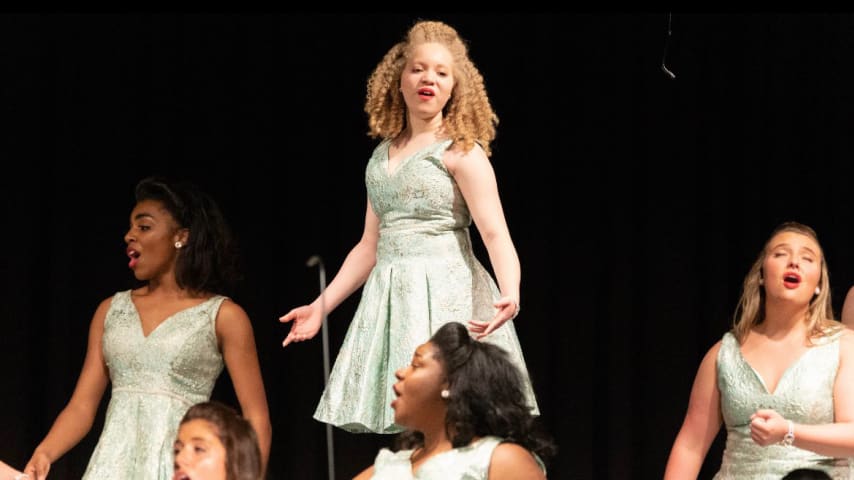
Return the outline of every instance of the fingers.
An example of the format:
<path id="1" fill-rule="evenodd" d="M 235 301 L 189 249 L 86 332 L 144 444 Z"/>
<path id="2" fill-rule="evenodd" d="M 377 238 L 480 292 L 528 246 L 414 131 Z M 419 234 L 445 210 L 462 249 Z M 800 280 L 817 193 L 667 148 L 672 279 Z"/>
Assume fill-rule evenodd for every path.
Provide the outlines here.
<path id="1" fill-rule="evenodd" d="M 751 439 L 756 443 L 761 446 L 766 446 L 766 437 L 767 433 L 764 428 L 762 420 L 757 418 L 758 419 L 751 420 L 748 426 L 749 427 Z"/>
<path id="2" fill-rule="evenodd" d="M 304 305 L 292 309 L 287 313 L 279 318 L 279 322 L 285 323 L 294 320 L 299 320 L 300 317 L 306 317 L 310 315 L 311 311 L 310 307 Z"/>
<path id="3" fill-rule="evenodd" d="M 293 328 L 285 338 L 282 344 L 283 348 L 292 343 L 305 341 L 311 339 L 314 335 L 298 332 Z"/>
<path id="4" fill-rule="evenodd" d="M 22 479 L 35 480 L 42 480 L 46 479 L 49 470 L 49 466 L 43 466 L 39 467 L 33 466 L 28 465 L 23 472 L 25 476 L 22 477 Z"/>
<path id="5" fill-rule="evenodd" d="M 489 322 L 474 320 L 475 319 L 469 320 L 469 331 L 475 334 L 475 338 L 479 340 L 487 336 L 502 326 L 509 318 L 503 311 L 499 311 L 493 319 Z"/>

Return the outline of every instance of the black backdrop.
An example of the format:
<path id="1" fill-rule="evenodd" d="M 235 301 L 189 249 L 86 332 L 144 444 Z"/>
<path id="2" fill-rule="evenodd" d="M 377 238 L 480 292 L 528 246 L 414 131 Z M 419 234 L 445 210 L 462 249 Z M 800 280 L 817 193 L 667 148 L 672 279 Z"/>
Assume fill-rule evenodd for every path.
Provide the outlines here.
<path id="1" fill-rule="evenodd" d="M 467 39 L 501 121 L 493 158 L 506 214 L 523 266 L 522 313 L 516 323 L 546 424 L 562 449 L 549 478 L 659 478 L 685 410 L 693 376 L 703 354 L 727 330 L 743 276 L 771 228 L 783 220 L 799 220 L 816 227 L 827 253 L 836 311 L 854 279 L 851 215 L 854 14 L 673 14 L 667 65 L 677 76 L 670 80 L 661 69 L 668 13 L 452 13 L 317 14 L 280 12 L 268 14 L 92 14 L 4 15 L 0 17 L 3 189 L 4 200 L 0 418 L 0 459 L 21 467 L 71 394 L 83 360 L 88 323 L 99 300 L 132 285 L 122 241 L 137 179 L 155 172 L 193 180 L 216 195 L 243 246 L 246 279 L 233 295 L 253 319 L 274 429 L 269 478 L 326 479 L 325 427 L 310 418 L 323 387 L 321 339 L 281 349 L 286 329 L 276 318 L 317 295 L 317 271 L 304 266 L 309 255 L 322 255 L 331 278 L 361 233 L 365 201 L 363 170 L 372 147 L 362 109 L 367 76 L 385 52 L 418 17 L 446 20 Z M 367 465 L 390 438 L 335 431 L 337 478 L 349 478 Z M 51 479 L 79 478 L 99 434 L 106 398 L 98 420 L 88 437 L 53 466 Z M 357 293 L 330 315 L 332 352 L 336 352 L 358 300 Z M 721 435 L 710 450 L 701 478 L 709 478 L 720 462 Z M 214 397 L 234 403 L 226 373 Z M 474 234 L 480 258 L 488 265 L 484 249 Z"/>

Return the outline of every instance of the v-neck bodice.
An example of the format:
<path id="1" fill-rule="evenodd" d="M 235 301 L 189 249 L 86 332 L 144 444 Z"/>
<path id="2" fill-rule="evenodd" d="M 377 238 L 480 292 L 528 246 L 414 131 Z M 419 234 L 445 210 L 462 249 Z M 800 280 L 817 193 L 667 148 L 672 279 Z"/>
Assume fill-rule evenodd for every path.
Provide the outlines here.
<path id="1" fill-rule="evenodd" d="M 717 359 L 717 383 L 720 394 L 720 408 L 727 432 L 726 445 L 720 471 L 714 479 L 747 478 L 779 480 L 785 473 L 798 467 L 823 465 L 832 473 L 848 478 L 848 459 L 831 459 L 806 450 L 779 445 L 760 446 L 751 439 L 749 424 L 751 415 L 760 409 L 773 409 L 785 418 L 799 424 L 826 424 L 834 421 L 833 387 L 839 363 L 839 333 L 819 340 L 784 370 L 773 392 L 769 392 L 762 378 L 744 358 L 738 340 L 730 331 L 723 337 Z"/>
<path id="2" fill-rule="evenodd" d="M 790 364 L 782 373 L 778 379 L 773 390 L 768 388 L 768 385 L 765 378 L 750 363 L 744 356 L 739 345 L 739 352 L 741 361 L 752 371 L 766 394 L 774 395 L 783 383 L 787 382 L 791 371 L 795 370 L 800 362 L 804 361 L 810 354 L 812 352 L 816 351 L 814 347 L 809 348 L 807 349 L 793 361 Z"/>
<path id="3" fill-rule="evenodd" d="M 150 331 L 146 335 L 141 313 L 133 301 L 132 293 L 130 297 L 130 302 L 137 317 L 140 333 L 145 339 L 149 338 L 164 326 L 164 325 L 177 318 L 185 318 L 192 315 L 195 308 L 209 308 L 209 302 L 217 300 L 215 296 L 204 300 L 198 303 L 179 310 L 173 313 L 162 320 Z M 164 327 L 165 331 L 169 329 L 168 327 Z"/>
<path id="4" fill-rule="evenodd" d="M 383 152 L 384 156 L 381 162 L 385 168 L 386 175 L 390 177 L 395 176 L 397 172 L 401 170 L 409 160 L 420 156 L 424 157 L 428 155 L 436 155 L 436 159 L 440 161 L 445 150 L 452 142 L 449 140 L 442 140 L 425 145 L 418 149 L 403 157 L 393 166 L 391 164 L 391 154 L 392 142 L 390 140 L 383 142 L 382 147 L 379 151 Z"/>
<path id="5" fill-rule="evenodd" d="M 116 293 L 105 317 L 102 350 L 109 373 L 112 389 L 103 431 L 83 478 L 169 479 L 172 471 L 172 444 L 179 421 L 190 405 L 209 399 L 224 364 L 215 333 L 216 316 L 225 297 L 214 296 L 198 304 L 176 312 L 158 325 L 147 337 L 143 335 L 141 321 L 129 290 Z"/>
<path id="6" fill-rule="evenodd" d="M 365 179 L 368 196 L 375 214 L 380 220 L 380 233 L 412 229 L 429 234 L 440 234 L 467 228 L 472 220 L 466 203 L 456 183 L 442 161 L 443 154 L 451 144 L 450 140 L 440 141 L 424 147 L 400 160 L 390 174 L 388 167 L 390 140 L 386 140 L 376 147 L 365 171 Z"/>

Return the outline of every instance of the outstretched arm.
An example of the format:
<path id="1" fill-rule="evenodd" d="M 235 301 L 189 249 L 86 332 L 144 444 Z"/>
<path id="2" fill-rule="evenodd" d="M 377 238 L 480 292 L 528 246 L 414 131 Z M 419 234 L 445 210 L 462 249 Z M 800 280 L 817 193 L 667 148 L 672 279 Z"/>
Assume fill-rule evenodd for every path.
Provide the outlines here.
<path id="1" fill-rule="evenodd" d="M 366 211 L 364 230 L 361 239 L 348 254 L 339 270 L 324 292 L 325 309 L 327 314 L 333 310 L 348 297 L 365 283 L 376 262 L 376 255 L 379 232 L 379 220 L 368 201 Z M 294 308 L 280 318 L 280 322 L 293 322 L 290 330 L 283 342 L 283 347 L 293 342 L 303 341 L 314 337 L 321 327 L 323 311 L 320 295 L 310 304 Z"/>
<path id="2" fill-rule="evenodd" d="M 272 431 L 266 394 L 259 364 L 253 330 L 248 316 L 242 307 L 227 299 L 221 306 L 216 323 L 216 328 L 226 366 L 233 384 L 243 417 L 251 424 L 257 435 L 262 458 L 262 471 L 266 472 L 271 444 Z"/>
<path id="3" fill-rule="evenodd" d="M 499 310 L 489 323 L 475 320 L 470 321 L 470 329 L 481 338 L 487 335 L 511 319 L 518 313 L 520 297 L 520 262 L 506 223 L 494 172 L 487 156 L 480 146 L 476 145 L 468 152 L 464 153 L 454 150 L 449 151 L 444 158 L 445 163 L 458 185 L 487 250 L 501 295 L 499 300 L 495 305 Z"/>
<path id="4" fill-rule="evenodd" d="M 90 430 L 109 380 L 109 376 L 101 348 L 105 317 L 112 299 L 103 300 L 96 311 L 90 325 L 87 351 L 82 370 L 74 391 L 68 403 L 58 416 L 47 435 L 36 448 L 24 471 L 34 480 L 41 480 L 46 478 L 52 464 L 80 441 Z"/>
<path id="5" fill-rule="evenodd" d="M 709 448 L 721 428 L 720 395 L 717 385 L 716 357 L 721 346 L 719 342 L 708 351 L 701 363 L 694 381 L 685 418 L 671 450 L 664 474 L 664 480 L 696 480 Z"/>

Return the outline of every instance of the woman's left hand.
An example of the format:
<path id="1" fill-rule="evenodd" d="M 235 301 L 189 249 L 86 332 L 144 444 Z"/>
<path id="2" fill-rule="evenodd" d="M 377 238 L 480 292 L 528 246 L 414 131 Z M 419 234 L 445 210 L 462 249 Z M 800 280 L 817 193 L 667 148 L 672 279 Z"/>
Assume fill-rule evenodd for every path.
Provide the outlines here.
<path id="1" fill-rule="evenodd" d="M 775 411 L 768 409 L 759 409 L 751 416 L 749 425 L 751 437 L 755 443 L 761 446 L 766 446 L 780 443 L 788 431 L 788 421 Z"/>
<path id="2" fill-rule="evenodd" d="M 502 326 L 503 324 L 517 316 L 520 310 L 520 305 L 517 299 L 507 296 L 500 298 L 494 305 L 498 310 L 492 319 L 487 322 L 471 319 L 469 322 L 469 330 L 475 334 L 475 338 L 479 340 L 485 337 Z"/>

